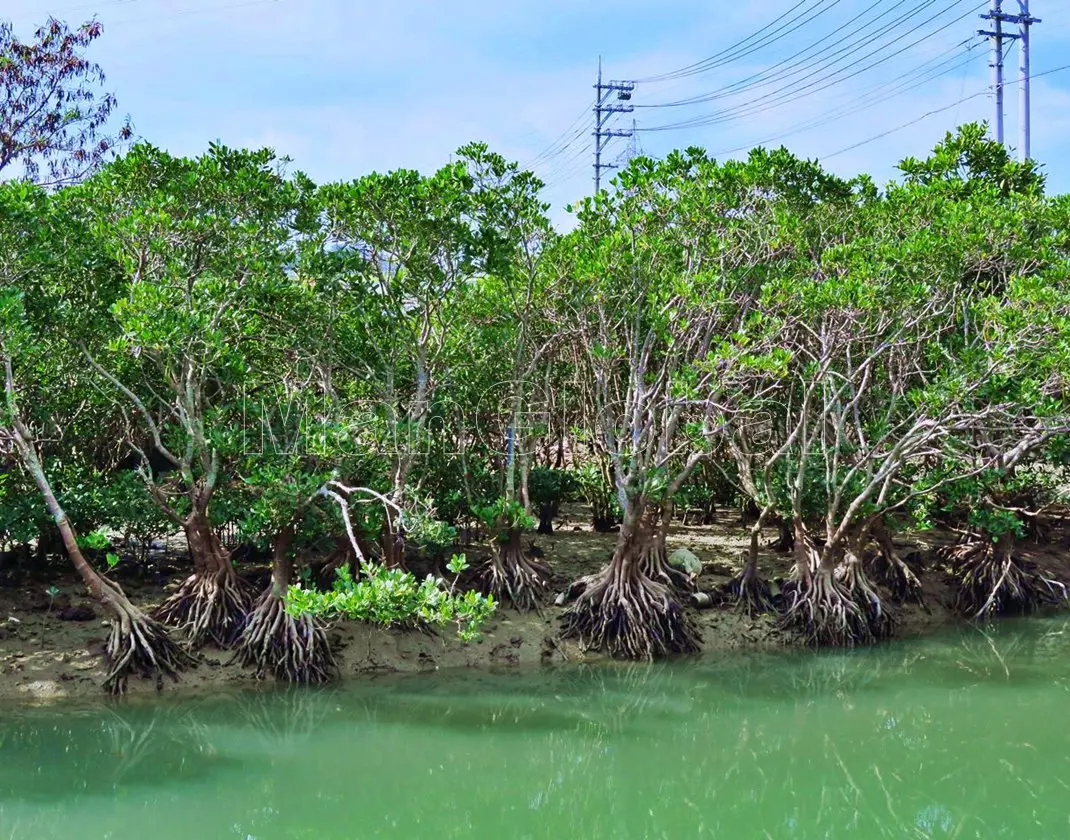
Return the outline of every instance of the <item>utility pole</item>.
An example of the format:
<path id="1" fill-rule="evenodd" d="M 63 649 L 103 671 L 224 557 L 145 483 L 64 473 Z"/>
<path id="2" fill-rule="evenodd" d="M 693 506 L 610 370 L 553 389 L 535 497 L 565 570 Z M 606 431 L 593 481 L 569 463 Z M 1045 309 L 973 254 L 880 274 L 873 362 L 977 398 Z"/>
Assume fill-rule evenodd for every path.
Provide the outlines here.
<path id="1" fill-rule="evenodd" d="M 1028 160 L 1031 156 L 1031 149 L 1030 54 L 1030 26 L 1034 23 L 1039 23 L 1039 19 L 1031 17 L 1029 9 L 1029 0 L 1019 0 L 1019 36 L 1020 42 L 1019 71 L 1019 95 L 1020 133 L 1019 154 L 1022 161 Z"/>
<path id="2" fill-rule="evenodd" d="M 1004 52 L 1003 46 L 1005 38 L 1014 37 L 1005 34 L 1003 30 L 1003 24 L 1005 17 L 1002 11 L 1002 0 L 991 0 L 990 12 L 979 17 L 992 22 L 994 28 L 989 31 L 979 29 L 979 34 L 989 37 L 992 42 L 992 55 L 990 64 L 992 85 L 995 101 L 995 130 L 996 140 L 1002 145 L 1004 141 L 1004 90 L 1003 70 Z"/>
<path id="3" fill-rule="evenodd" d="M 601 175 L 603 170 L 616 168 L 616 164 L 602 163 L 602 153 L 612 137 L 632 137 L 634 133 L 634 121 L 632 130 L 615 130 L 606 128 L 607 121 L 614 113 L 631 113 L 635 108 L 630 104 L 607 104 L 611 96 L 615 91 L 618 102 L 629 103 L 636 85 L 635 81 L 611 81 L 603 83 L 601 57 L 599 57 L 596 97 L 594 109 L 595 117 L 594 174 L 595 194 L 601 190 Z"/>
<path id="4" fill-rule="evenodd" d="M 1020 40 L 1019 73 L 1019 155 L 1021 160 L 1027 160 L 1031 153 L 1030 52 L 1030 26 L 1041 21 L 1030 15 L 1028 0 L 1018 0 L 1019 14 L 1005 13 L 1002 8 L 1002 0 L 991 0 L 990 12 L 979 17 L 993 23 L 992 30 L 978 30 L 980 34 L 992 40 L 992 82 L 995 98 L 995 131 L 997 142 L 1005 143 L 1004 120 L 1004 40 Z M 1004 31 L 1004 23 L 1019 25 L 1018 33 Z"/>

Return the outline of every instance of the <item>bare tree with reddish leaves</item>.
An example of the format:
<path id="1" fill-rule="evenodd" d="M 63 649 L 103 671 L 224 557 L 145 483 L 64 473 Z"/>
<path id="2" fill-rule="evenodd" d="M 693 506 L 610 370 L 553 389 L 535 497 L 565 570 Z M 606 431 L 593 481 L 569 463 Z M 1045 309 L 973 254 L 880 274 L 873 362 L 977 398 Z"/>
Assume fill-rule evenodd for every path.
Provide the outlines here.
<path id="1" fill-rule="evenodd" d="M 128 118 L 113 132 L 108 130 L 117 102 L 113 94 L 102 91 L 105 78 L 101 68 L 84 57 L 83 52 L 103 33 L 99 21 L 90 21 L 73 30 L 65 23 L 50 17 L 29 42 L 19 40 L 10 23 L 0 23 L 0 177 L 12 175 L 52 188 L 80 180 L 104 164 L 118 143 L 131 137 L 132 131 Z"/>

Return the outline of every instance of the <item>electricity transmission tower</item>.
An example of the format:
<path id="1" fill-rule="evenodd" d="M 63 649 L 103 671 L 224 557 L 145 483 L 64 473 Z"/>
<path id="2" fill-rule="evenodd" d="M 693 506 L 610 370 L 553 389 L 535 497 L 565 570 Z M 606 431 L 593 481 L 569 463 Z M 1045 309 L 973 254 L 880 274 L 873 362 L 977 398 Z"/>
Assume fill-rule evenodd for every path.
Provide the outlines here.
<path id="1" fill-rule="evenodd" d="M 602 162 L 602 152 L 613 137 L 632 137 L 635 132 L 633 123 L 633 129 L 619 130 L 606 128 L 609 118 L 615 113 L 631 113 L 635 108 L 629 103 L 636 85 L 636 81 L 610 81 L 603 83 L 601 59 L 599 57 L 598 74 L 594 111 L 595 115 L 594 175 L 595 193 L 600 191 L 602 170 L 616 168 L 616 164 Z M 613 93 L 617 94 L 617 101 L 624 104 L 608 104 Z"/>
<path id="2" fill-rule="evenodd" d="M 1030 15 L 1028 0 L 1018 0 L 1019 14 L 1004 12 L 1002 6 L 1003 0 L 991 0 L 990 11 L 980 17 L 991 22 L 992 30 L 979 30 L 979 34 L 989 37 L 992 43 L 991 75 L 995 101 L 995 132 L 997 141 L 1004 144 L 1004 41 L 1019 40 L 1019 154 L 1022 161 L 1030 157 L 1031 134 L 1030 129 L 1030 26 L 1041 21 Z M 1018 25 L 1018 32 L 1006 31 L 1003 24 Z"/>
<path id="3" fill-rule="evenodd" d="M 633 118 L 632 123 L 630 142 L 621 157 L 621 164 L 626 165 L 634 158 L 643 153 L 639 141 L 639 135 L 636 121 Z"/>

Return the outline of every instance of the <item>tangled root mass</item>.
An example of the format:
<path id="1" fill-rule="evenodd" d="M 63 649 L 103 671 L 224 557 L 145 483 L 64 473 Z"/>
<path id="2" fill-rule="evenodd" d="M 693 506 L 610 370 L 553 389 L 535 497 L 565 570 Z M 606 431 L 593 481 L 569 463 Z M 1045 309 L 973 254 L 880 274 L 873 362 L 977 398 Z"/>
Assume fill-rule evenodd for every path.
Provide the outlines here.
<path id="1" fill-rule="evenodd" d="M 237 644 L 234 657 L 242 666 L 255 668 L 258 679 L 270 675 L 281 681 L 303 684 L 321 684 L 333 679 L 337 669 L 325 629 L 314 617 L 306 615 L 296 619 L 286 611 L 283 598 L 269 589 L 261 597 L 250 615 Z"/>
<path id="2" fill-rule="evenodd" d="M 179 672 L 197 665 L 197 660 L 169 637 L 165 627 L 131 606 L 123 604 L 111 604 L 109 609 L 118 616 L 113 618 L 110 635 L 105 651 L 105 658 L 109 668 L 103 684 L 106 691 L 115 696 L 126 694 L 129 676 L 133 675 L 156 680 L 157 691 L 161 689 L 164 675 L 177 681 Z"/>
<path id="3" fill-rule="evenodd" d="M 1047 606 L 1054 606 L 1067 601 L 1067 591 L 1065 585 L 1049 577 L 1034 564 L 1016 555 L 1010 542 L 1006 540 L 995 543 L 981 539 L 968 541 L 950 549 L 947 553 L 952 573 L 957 585 L 953 605 L 956 612 L 970 619 L 984 619 L 998 616 L 1027 614 Z"/>
<path id="4" fill-rule="evenodd" d="M 699 652 L 701 645 L 697 630 L 674 597 L 669 586 L 634 570 L 631 574 L 625 573 L 611 564 L 606 570 L 577 582 L 584 590 L 564 616 L 563 637 L 579 639 L 585 647 L 602 651 L 616 658 L 646 660 L 673 655 Z"/>
<path id="5" fill-rule="evenodd" d="M 193 574 L 154 612 L 153 619 L 182 632 L 191 648 L 210 642 L 222 648 L 231 647 L 237 639 L 250 606 L 250 597 L 247 587 L 232 573 L 210 575 Z"/>
<path id="6" fill-rule="evenodd" d="M 500 544 L 498 553 L 487 562 L 482 572 L 485 589 L 499 601 L 508 600 L 519 611 L 535 610 L 548 590 L 551 576 L 549 568 L 543 563 L 525 555 L 518 541 Z"/>

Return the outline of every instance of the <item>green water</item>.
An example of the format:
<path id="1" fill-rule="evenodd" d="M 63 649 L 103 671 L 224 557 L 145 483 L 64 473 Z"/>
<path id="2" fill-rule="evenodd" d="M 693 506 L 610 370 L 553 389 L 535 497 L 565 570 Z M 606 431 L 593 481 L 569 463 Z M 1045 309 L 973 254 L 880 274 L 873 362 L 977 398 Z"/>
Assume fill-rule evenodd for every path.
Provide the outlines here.
<path id="1" fill-rule="evenodd" d="M 552 838 L 556 840 L 624 838 L 1060 838 L 1070 837 L 1070 629 L 1065 619 L 1040 619 L 859 652 L 725 657 L 669 665 L 555 669 L 502 674 L 452 673 L 358 682 L 327 690 L 244 694 L 206 699 L 0 710 L 0 840 L 170 840 L 390 838 Z"/>

